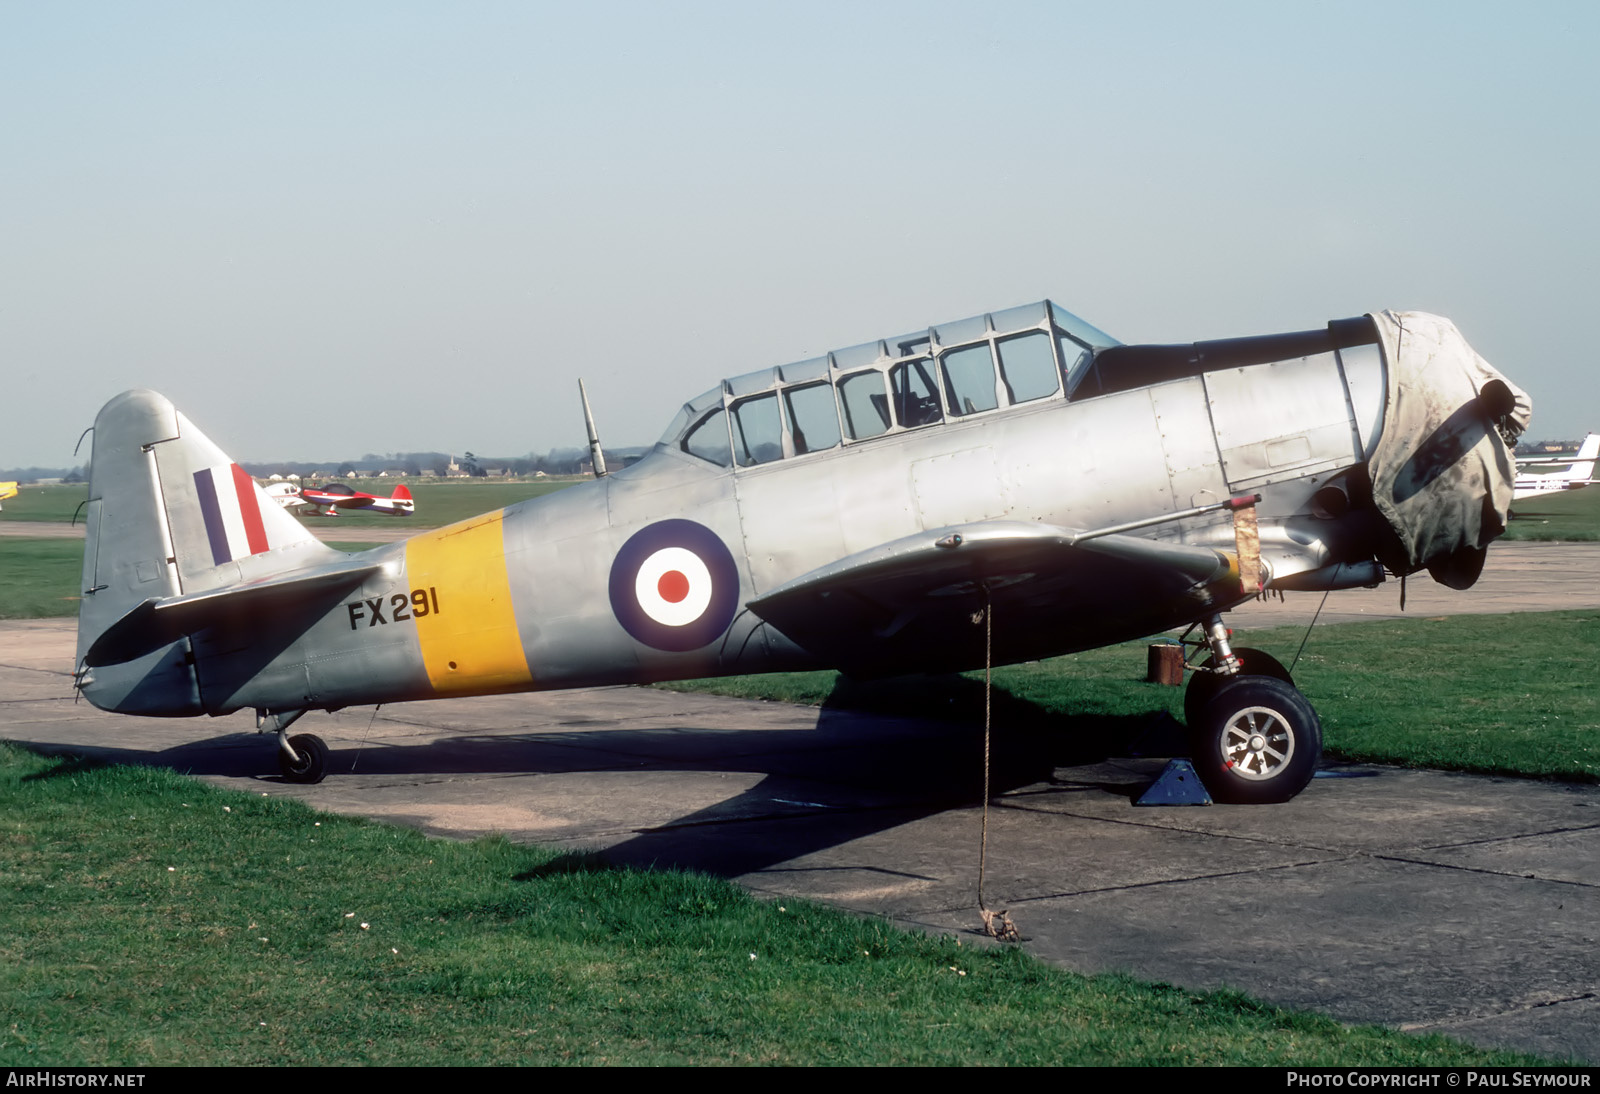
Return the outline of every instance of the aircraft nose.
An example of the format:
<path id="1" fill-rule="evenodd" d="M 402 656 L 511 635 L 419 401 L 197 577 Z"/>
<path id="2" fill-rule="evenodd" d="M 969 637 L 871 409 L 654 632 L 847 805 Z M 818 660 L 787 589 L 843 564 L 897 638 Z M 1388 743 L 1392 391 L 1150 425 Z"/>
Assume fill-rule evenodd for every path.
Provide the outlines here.
<path id="1" fill-rule="evenodd" d="M 1485 549 L 1504 529 L 1513 493 L 1515 466 L 1511 448 L 1531 417 L 1531 400 L 1473 350 L 1451 321 L 1423 313 L 1385 312 L 1373 315 L 1383 349 L 1387 384 L 1383 429 L 1370 463 L 1374 502 L 1394 536 L 1380 548 L 1380 558 L 1391 570 L 1405 575 L 1427 566 L 1435 578 L 1452 587 L 1468 588 L 1481 572 Z"/>

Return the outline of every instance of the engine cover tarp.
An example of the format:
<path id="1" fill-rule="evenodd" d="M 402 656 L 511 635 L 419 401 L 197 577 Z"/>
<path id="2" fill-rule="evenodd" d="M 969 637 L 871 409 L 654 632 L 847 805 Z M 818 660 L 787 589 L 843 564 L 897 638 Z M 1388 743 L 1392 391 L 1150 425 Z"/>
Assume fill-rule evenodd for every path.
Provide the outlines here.
<path id="1" fill-rule="evenodd" d="M 1481 550 L 1503 531 L 1513 497 L 1515 462 L 1510 445 L 1529 423 L 1532 401 L 1472 349 L 1451 321 L 1427 313 L 1386 311 L 1372 316 L 1379 332 L 1387 369 L 1387 394 L 1382 435 L 1370 461 L 1374 503 L 1398 538 L 1383 554 L 1383 563 L 1396 572 L 1408 574 L 1466 548 Z M 1478 395 L 1494 380 L 1504 384 L 1515 404 L 1497 422 Z"/>

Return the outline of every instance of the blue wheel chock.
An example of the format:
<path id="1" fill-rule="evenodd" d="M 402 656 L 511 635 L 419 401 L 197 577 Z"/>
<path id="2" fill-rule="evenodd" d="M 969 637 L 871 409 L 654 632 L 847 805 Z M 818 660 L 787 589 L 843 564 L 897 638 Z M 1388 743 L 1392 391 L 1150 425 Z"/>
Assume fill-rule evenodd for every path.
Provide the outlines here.
<path id="1" fill-rule="evenodd" d="M 1138 806 L 1178 806 L 1213 805 L 1213 800 L 1201 782 L 1190 760 L 1186 759 L 1171 759 L 1156 780 L 1134 804 Z"/>

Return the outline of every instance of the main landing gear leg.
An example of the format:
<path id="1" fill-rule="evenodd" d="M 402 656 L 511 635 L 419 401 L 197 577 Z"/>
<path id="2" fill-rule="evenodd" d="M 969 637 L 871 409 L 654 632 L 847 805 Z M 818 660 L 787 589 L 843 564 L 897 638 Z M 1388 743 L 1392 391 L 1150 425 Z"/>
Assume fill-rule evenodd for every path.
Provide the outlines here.
<path id="1" fill-rule="evenodd" d="M 1197 668 L 1185 695 L 1185 710 L 1195 771 L 1215 800 L 1232 803 L 1267 803 L 1287 801 L 1301 791 L 1315 772 L 1321 751 L 1320 720 L 1281 664 L 1265 652 L 1246 648 L 1233 649 L 1219 614 L 1205 620 L 1206 640 L 1212 655 Z"/>
<path id="2" fill-rule="evenodd" d="M 317 784 L 325 777 L 329 751 L 324 741 L 314 734 L 288 735 L 288 727 L 306 711 L 298 710 L 270 712 L 264 709 L 257 709 L 257 729 L 262 732 L 276 732 L 279 746 L 279 765 L 282 776 L 286 781 L 303 784 Z"/>
<path id="3" fill-rule="evenodd" d="M 1214 614 L 1207 619 L 1205 626 L 1207 641 L 1211 649 L 1215 672 L 1226 675 L 1236 675 L 1242 671 L 1241 661 L 1233 652 L 1230 645 L 1228 629 L 1219 614 Z"/>

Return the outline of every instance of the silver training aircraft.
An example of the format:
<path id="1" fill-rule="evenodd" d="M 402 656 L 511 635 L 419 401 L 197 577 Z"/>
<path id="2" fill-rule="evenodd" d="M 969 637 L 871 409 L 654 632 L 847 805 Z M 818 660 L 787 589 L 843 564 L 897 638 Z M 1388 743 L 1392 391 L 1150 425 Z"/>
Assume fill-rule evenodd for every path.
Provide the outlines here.
<path id="1" fill-rule="evenodd" d="M 631 467 L 566 490 L 355 555 L 325 547 L 159 394 L 131 390 L 106 404 L 95 424 L 75 685 L 98 708 L 130 714 L 188 716 L 255 708 L 261 728 L 277 733 L 284 777 L 310 783 L 324 776 L 326 745 L 287 729 L 304 711 L 440 697 L 823 667 L 870 675 L 980 667 L 992 627 L 992 662 L 1001 664 L 1096 647 L 1192 623 L 1198 661 L 1185 701 L 1197 769 L 1218 799 L 1281 802 L 1305 787 L 1321 753 L 1319 720 L 1281 665 L 1262 652 L 1231 648 L 1221 613 L 1266 589 L 1326 590 L 1368 585 L 1423 569 L 1456 588 L 1476 581 L 1487 544 L 1503 530 L 1515 472 L 1509 445 L 1528 423 L 1529 402 L 1439 317 L 1386 311 L 1298 333 L 1170 346 L 1125 346 L 1047 300 L 732 378 L 683 406 L 651 453 Z"/>

